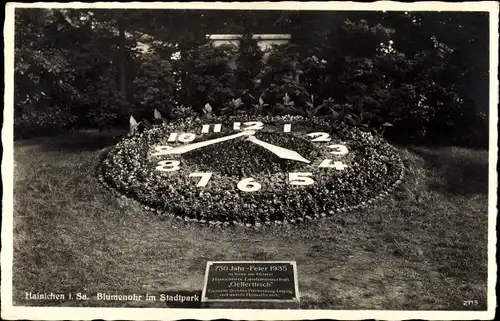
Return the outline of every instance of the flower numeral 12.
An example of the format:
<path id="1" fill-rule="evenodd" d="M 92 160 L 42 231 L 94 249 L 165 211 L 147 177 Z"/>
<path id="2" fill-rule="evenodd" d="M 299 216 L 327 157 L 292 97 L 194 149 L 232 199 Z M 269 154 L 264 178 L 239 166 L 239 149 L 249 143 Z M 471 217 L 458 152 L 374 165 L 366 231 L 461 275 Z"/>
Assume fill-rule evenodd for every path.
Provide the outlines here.
<path id="1" fill-rule="evenodd" d="M 244 124 L 243 122 L 244 128 L 242 129 L 247 130 L 259 130 L 263 129 L 263 125 L 265 125 L 261 122 L 245 122 Z M 233 125 L 233 130 L 240 130 L 241 128 L 241 122 L 234 122 Z"/>

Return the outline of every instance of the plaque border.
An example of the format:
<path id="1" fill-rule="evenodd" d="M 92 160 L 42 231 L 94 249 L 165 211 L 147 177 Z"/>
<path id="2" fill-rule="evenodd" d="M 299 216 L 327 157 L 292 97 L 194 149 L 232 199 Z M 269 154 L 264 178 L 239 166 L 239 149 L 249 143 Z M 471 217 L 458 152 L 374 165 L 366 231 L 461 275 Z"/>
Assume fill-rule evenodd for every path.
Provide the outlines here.
<path id="1" fill-rule="evenodd" d="M 298 288 L 298 276 L 297 265 L 296 261 L 207 261 L 204 279 L 204 283 L 202 292 L 201 301 L 202 303 L 219 302 L 277 302 L 296 303 L 300 303 L 300 296 Z M 211 265 L 218 264 L 224 264 L 239 263 L 243 263 L 247 264 L 256 263 L 275 263 L 280 264 L 284 263 L 292 265 L 293 270 L 294 283 L 295 297 L 292 299 L 210 299 L 206 298 L 206 293 L 208 281 L 209 273 L 209 269 Z"/>

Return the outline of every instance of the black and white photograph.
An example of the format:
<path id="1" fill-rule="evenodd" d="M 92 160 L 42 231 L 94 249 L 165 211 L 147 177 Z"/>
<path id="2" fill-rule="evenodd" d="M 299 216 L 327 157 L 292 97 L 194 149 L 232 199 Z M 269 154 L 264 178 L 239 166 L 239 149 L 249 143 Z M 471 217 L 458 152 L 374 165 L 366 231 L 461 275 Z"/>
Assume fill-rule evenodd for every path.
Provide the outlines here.
<path id="1" fill-rule="evenodd" d="M 394 319 L 485 320 L 494 319 L 496 274 L 498 49 L 498 6 L 497 2 L 413 3 L 282 2 L 216 3 L 7 3 L 4 27 L 5 85 L 2 137 L 2 319 L 202 319 L 289 320 L 323 318 L 340 319 Z"/>

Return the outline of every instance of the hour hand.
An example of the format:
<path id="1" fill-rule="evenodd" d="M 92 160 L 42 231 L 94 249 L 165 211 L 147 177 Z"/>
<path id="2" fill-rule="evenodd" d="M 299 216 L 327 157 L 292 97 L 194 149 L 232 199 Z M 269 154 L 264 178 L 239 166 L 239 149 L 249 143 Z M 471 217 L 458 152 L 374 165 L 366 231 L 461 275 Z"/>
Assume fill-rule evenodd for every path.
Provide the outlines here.
<path id="1" fill-rule="evenodd" d="M 268 150 L 280 157 L 280 158 L 293 160 L 306 163 L 310 163 L 310 161 L 306 159 L 299 154 L 295 151 L 294 151 L 284 148 L 265 142 L 258 139 L 254 136 L 250 136 L 245 140 L 247 140 L 267 149 Z"/>

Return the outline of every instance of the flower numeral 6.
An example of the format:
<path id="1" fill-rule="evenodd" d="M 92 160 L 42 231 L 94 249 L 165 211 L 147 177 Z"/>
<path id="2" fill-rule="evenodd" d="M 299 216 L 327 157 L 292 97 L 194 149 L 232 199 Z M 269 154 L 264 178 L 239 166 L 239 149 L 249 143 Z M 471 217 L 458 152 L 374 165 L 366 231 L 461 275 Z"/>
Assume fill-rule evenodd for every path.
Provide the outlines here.
<path id="1" fill-rule="evenodd" d="M 159 162 L 157 168 L 156 166 L 156 170 L 161 171 L 169 172 L 174 171 L 176 171 L 180 169 L 180 161 L 174 160 L 165 160 Z"/>
<path id="2" fill-rule="evenodd" d="M 242 180 L 237 184 L 237 188 L 242 191 L 247 192 L 254 192 L 260 190 L 262 186 L 252 178 L 247 178 Z"/>

